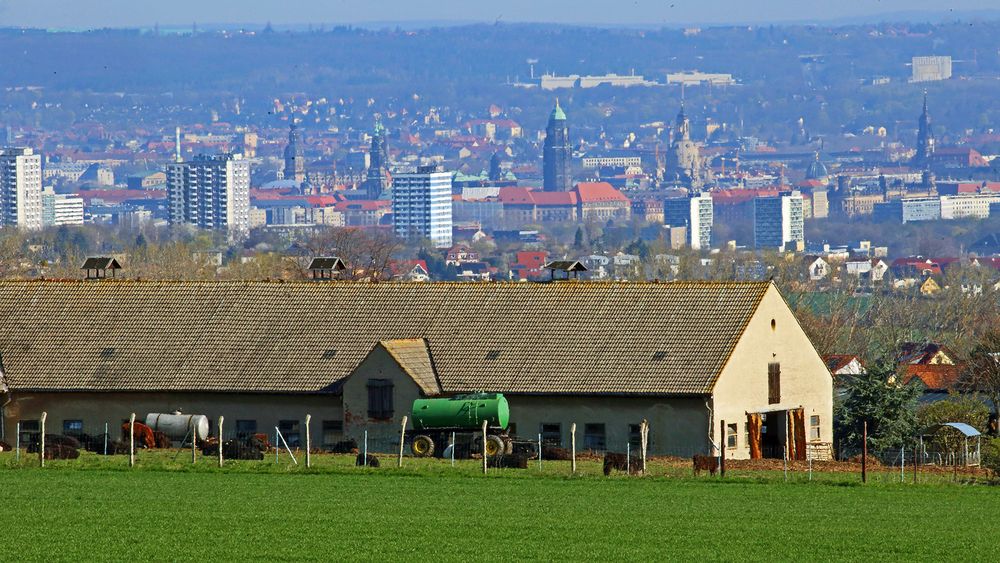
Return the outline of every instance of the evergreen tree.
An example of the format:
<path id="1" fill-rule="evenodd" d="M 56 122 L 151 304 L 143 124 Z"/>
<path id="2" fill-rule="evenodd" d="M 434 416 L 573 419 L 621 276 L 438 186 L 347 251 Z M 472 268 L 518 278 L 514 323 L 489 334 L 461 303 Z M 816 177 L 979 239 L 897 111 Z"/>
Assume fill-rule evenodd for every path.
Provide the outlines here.
<path id="1" fill-rule="evenodd" d="M 869 448 L 876 450 L 899 447 L 911 441 L 917 429 L 916 408 L 919 389 L 912 384 L 902 385 L 896 382 L 896 365 L 891 357 L 884 357 L 870 366 L 867 373 L 852 376 L 848 383 L 846 397 L 835 406 L 835 433 L 838 437 L 838 448 L 857 451 L 861 449 L 864 421 L 868 424 Z"/>

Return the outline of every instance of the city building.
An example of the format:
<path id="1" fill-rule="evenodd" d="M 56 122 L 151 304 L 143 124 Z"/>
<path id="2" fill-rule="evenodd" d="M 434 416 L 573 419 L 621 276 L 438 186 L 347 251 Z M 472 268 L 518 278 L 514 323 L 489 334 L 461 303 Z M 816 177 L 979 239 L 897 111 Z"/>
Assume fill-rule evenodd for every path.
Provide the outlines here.
<path id="1" fill-rule="evenodd" d="M 574 191 L 577 197 L 578 210 L 577 217 L 584 222 L 594 219 L 602 221 L 613 219 L 621 219 L 628 220 L 631 215 L 631 202 L 623 193 L 606 182 L 583 182 L 576 185 Z"/>
<path id="2" fill-rule="evenodd" d="M 620 154 L 610 154 L 598 156 L 585 156 L 581 158 L 581 164 L 584 169 L 594 169 L 606 167 L 626 168 L 635 167 L 641 168 L 642 164 L 642 158 L 639 154 L 622 153 Z"/>
<path id="3" fill-rule="evenodd" d="M 284 150 L 284 179 L 289 180 L 293 180 L 300 185 L 306 181 L 304 149 L 301 138 L 301 133 L 293 119 L 289 127 L 288 142 Z"/>
<path id="4" fill-rule="evenodd" d="M 941 220 L 941 198 L 936 196 L 925 196 L 923 197 L 905 197 L 901 199 L 876 204 L 874 218 L 878 220 L 904 223 L 923 221 Z"/>
<path id="5" fill-rule="evenodd" d="M 910 82 L 924 82 L 945 80 L 951 78 L 952 74 L 952 58 L 949 56 L 914 56 L 911 60 L 911 67 L 912 73 Z"/>
<path id="6" fill-rule="evenodd" d="M 397 174 L 393 177 L 392 192 L 392 205 L 394 232 L 398 237 L 409 239 L 429 238 L 437 248 L 447 248 L 452 246 L 452 173 L 438 171 L 437 166 L 419 167 L 416 173 Z"/>
<path id="7" fill-rule="evenodd" d="M 667 84 L 679 84 L 687 86 L 707 85 L 718 86 L 724 86 L 733 85 L 736 83 L 731 74 L 717 73 L 707 73 L 696 71 L 684 71 L 686 72 L 668 73 L 666 76 Z"/>
<path id="8" fill-rule="evenodd" d="M 804 222 L 803 199 L 800 193 L 796 191 L 782 192 L 776 197 L 759 197 L 754 199 L 754 243 L 756 249 L 776 249 L 780 251 L 800 251 L 804 249 Z"/>
<path id="9" fill-rule="evenodd" d="M 969 218 L 985 219 L 989 217 L 991 205 L 1000 203 L 1000 194 L 967 194 L 963 195 L 940 195 L 940 219 L 947 220 Z"/>
<path id="10" fill-rule="evenodd" d="M 550 115 L 546 130 L 546 135 L 543 147 L 543 190 L 548 191 L 570 191 L 572 187 L 570 164 L 571 149 L 566 115 L 556 99 L 556 104 Z"/>
<path id="11" fill-rule="evenodd" d="M 698 250 L 711 248 L 711 242 L 714 212 L 712 196 L 707 193 L 697 193 L 686 197 L 665 199 L 663 203 L 664 224 L 674 227 L 685 227 L 688 238 L 687 242 L 692 249 Z"/>
<path id="12" fill-rule="evenodd" d="M 7 147 L 0 150 L 0 227 L 16 227 L 20 229 L 35 230 L 42 228 L 42 172 L 41 155 L 36 153 L 30 148 Z"/>
<path id="13" fill-rule="evenodd" d="M 625 87 L 638 86 L 654 86 L 655 82 L 645 80 L 644 76 L 635 74 L 621 75 L 611 73 L 604 75 L 580 75 L 574 74 L 563 76 L 551 74 L 545 74 L 539 78 L 539 85 L 542 90 L 552 90 L 568 88 L 594 88 L 600 86 Z"/>
<path id="14" fill-rule="evenodd" d="M 170 224 L 188 225 L 204 229 L 226 231 L 231 238 L 246 236 L 250 227 L 250 162 L 238 154 L 228 153 L 214 156 L 200 155 L 189 161 L 168 164 L 167 169 L 168 213 Z"/>
<path id="15" fill-rule="evenodd" d="M 43 189 L 42 196 L 42 223 L 44 227 L 67 225 L 83 225 L 85 220 L 84 207 L 84 200 L 77 195 L 56 194 L 51 187 Z"/>
<path id="16" fill-rule="evenodd" d="M 378 199 L 382 197 L 383 193 L 392 181 L 389 172 L 389 160 L 385 126 L 381 123 L 381 118 L 377 114 L 369 154 L 369 164 L 364 185 L 368 199 Z"/>

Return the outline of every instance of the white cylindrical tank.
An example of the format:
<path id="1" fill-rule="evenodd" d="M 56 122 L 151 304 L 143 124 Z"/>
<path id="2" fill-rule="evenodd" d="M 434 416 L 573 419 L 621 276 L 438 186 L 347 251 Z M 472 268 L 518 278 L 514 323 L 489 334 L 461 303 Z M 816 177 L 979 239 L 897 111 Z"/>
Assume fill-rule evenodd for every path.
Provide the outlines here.
<path id="1" fill-rule="evenodd" d="M 184 440 L 188 436 L 193 424 L 198 440 L 205 440 L 209 434 L 209 421 L 205 415 L 183 414 L 149 413 L 144 422 L 154 431 L 158 431 L 163 433 L 172 440 Z"/>

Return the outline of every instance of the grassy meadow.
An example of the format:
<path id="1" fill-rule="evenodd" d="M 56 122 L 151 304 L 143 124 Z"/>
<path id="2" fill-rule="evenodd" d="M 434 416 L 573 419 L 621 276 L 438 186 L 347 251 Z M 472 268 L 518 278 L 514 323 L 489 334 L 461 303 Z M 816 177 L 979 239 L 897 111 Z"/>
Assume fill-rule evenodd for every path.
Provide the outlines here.
<path id="1" fill-rule="evenodd" d="M 905 485 L 889 467 L 872 474 L 869 484 L 861 486 L 857 475 L 839 472 L 793 472 L 786 483 L 782 471 L 733 471 L 724 479 L 692 476 L 685 466 L 653 463 L 647 477 L 601 476 L 598 461 L 581 462 L 577 476 L 570 476 L 569 462 L 544 462 L 527 470 L 493 470 L 485 477 L 477 463 L 405 459 L 403 469 L 395 468 L 395 459 L 383 458 L 383 468 L 355 468 L 349 456 L 315 455 L 313 469 L 296 466 L 285 456 L 260 462 L 230 462 L 221 470 L 205 457 L 192 466 L 189 452 L 142 452 L 137 468 L 129 470 L 125 456 L 102 458 L 88 454 L 76 461 L 48 461 L 46 469 L 37 468 L 37 457 L 14 462 L 12 453 L 0 454 L 7 559 L 30 560 L 389 560 L 650 560 L 875 559 L 965 560 L 993 559 L 988 534 L 1000 502 L 1000 488 L 981 484 L 953 484 L 944 475 Z"/>

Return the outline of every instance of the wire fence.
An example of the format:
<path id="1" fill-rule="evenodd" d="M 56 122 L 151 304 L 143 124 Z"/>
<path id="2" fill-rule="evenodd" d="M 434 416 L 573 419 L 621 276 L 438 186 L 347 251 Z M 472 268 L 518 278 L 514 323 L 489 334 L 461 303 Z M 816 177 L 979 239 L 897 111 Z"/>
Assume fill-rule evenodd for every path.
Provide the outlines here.
<path id="1" fill-rule="evenodd" d="M 786 447 L 761 447 L 761 459 L 736 459 L 736 448 L 701 448 L 686 446 L 667 447 L 647 430 L 645 436 L 645 456 L 642 436 L 610 441 L 576 434 L 575 428 L 569 439 L 538 434 L 531 436 L 506 436 L 496 452 L 490 450 L 483 432 L 454 432 L 440 436 L 432 451 L 418 451 L 411 432 L 404 431 L 405 422 L 393 436 L 380 427 L 377 432 L 362 431 L 358 438 L 345 437 L 342 428 L 313 423 L 308 415 L 297 421 L 284 421 L 270 428 L 225 422 L 225 418 L 192 422 L 187 428 L 175 426 L 155 430 L 130 416 L 87 425 L 76 421 L 62 421 L 62 425 L 46 425 L 45 416 L 37 423 L 18 423 L 8 452 L 0 453 L 1 467 L 28 467 L 54 461 L 64 466 L 122 463 L 125 458 L 129 466 L 196 464 L 242 464 L 247 467 L 270 465 L 312 467 L 318 459 L 320 466 L 403 467 L 461 468 L 464 472 L 481 465 L 484 471 L 527 469 L 541 472 L 594 474 L 641 473 L 670 476 L 696 475 L 753 477 L 790 482 L 820 480 L 859 480 L 880 483 L 921 482 L 963 482 L 989 480 L 995 477 L 982 467 L 981 444 L 924 442 L 898 448 L 868 449 L 834 448 L 829 444 L 809 443 L 803 452 L 790 456 Z"/>

